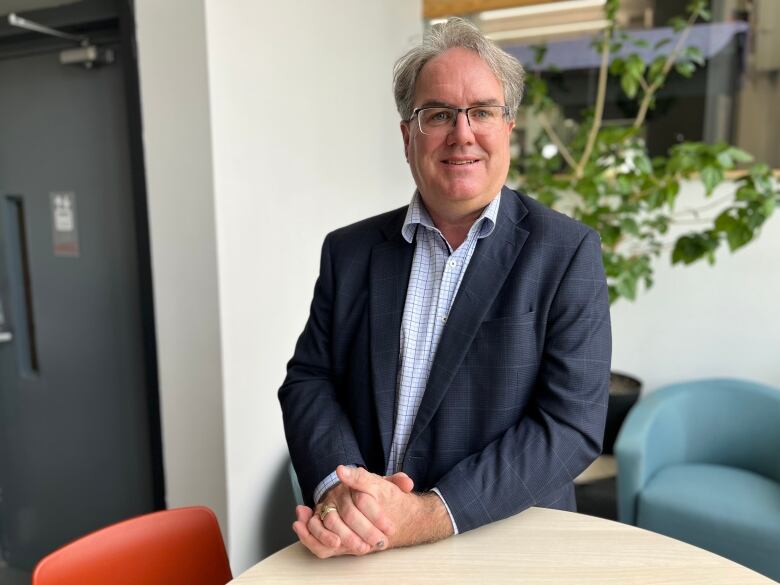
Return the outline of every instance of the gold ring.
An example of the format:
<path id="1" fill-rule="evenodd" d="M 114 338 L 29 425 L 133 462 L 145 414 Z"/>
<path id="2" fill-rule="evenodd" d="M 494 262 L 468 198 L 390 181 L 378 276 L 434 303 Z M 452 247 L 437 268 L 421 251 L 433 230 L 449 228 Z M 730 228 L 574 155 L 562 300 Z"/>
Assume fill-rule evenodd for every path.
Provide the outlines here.
<path id="1" fill-rule="evenodd" d="M 332 504 L 324 504 L 319 513 L 320 519 L 324 522 L 326 516 L 331 512 L 337 511 L 337 507 Z"/>

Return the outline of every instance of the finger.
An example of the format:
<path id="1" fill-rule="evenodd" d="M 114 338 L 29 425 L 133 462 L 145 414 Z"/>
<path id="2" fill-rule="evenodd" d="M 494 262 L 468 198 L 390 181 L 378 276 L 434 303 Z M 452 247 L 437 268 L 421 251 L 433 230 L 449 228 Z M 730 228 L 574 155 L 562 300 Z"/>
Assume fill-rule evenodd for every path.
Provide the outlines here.
<path id="1" fill-rule="evenodd" d="M 409 476 L 403 472 L 399 472 L 385 478 L 385 479 L 389 481 L 395 485 L 405 493 L 409 493 L 413 490 L 414 484 L 413 480 Z"/>
<path id="2" fill-rule="evenodd" d="M 297 520 L 302 522 L 306 524 L 313 514 L 313 510 L 306 506 L 300 505 L 296 507 L 296 516 Z"/>
<path id="3" fill-rule="evenodd" d="M 382 542 L 381 550 L 387 542 L 387 537 L 391 534 L 385 530 L 391 530 L 392 526 L 383 510 L 372 496 L 363 492 L 355 492 L 341 482 L 331 493 L 329 499 L 323 498 L 323 501 L 327 501 L 332 505 L 336 506 L 339 516 L 350 529 L 373 549 Z M 353 499 L 356 494 L 361 494 L 368 501 L 364 506 L 370 513 L 372 517 L 368 518 L 361 509 L 357 507 Z"/>
<path id="4" fill-rule="evenodd" d="M 364 517 L 384 535 L 391 537 L 396 531 L 392 522 L 377 499 L 365 492 L 357 491 L 351 491 L 351 500 L 355 507 L 362 513 Z M 373 542 L 375 547 L 378 540 Z"/>
<path id="5" fill-rule="evenodd" d="M 322 559 L 334 556 L 339 553 L 337 549 L 327 547 L 324 545 L 311 534 L 306 524 L 299 521 L 293 522 L 293 529 L 302 544 L 316 556 Z"/>
<path id="6" fill-rule="evenodd" d="M 317 522 L 321 525 L 324 532 L 328 532 L 336 534 L 340 541 L 342 549 L 351 554 L 360 555 L 370 552 L 373 545 L 368 544 L 349 527 L 343 521 L 338 512 L 331 512 L 320 522 L 319 516 L 315 516 L 314 521 L 309 523 L 309 527 L 315 537 L 319 538 L 318 531 L 321 529 L 317 526 Z M 311 529 L 314 524 L 314 530 Z M 379 541 L 373 540 L 374 543 Z"/>
<path id="7" fill-rule="evenodd" d="M 384 478 L 371 473 L 362 468 L 351 468 L 341 465 L 336 468 L 336 472 L 342 483 L 351 489 L 361 491 L 368 493 L 376 498 L 380 495 L 382 487 L 379 483 L 384 483 Z"/>
<path id="8" fill-rule="evenodd" d="M 368 544 L 370 548 L 382 549 L 386 546 L 388 539 L 384 530 L 364 514 L 362 510 L 356 506 L 351 498 L 347 504 L 343 504 L 339 509 L 339 516 L 346 526 L 354 532 L 363 542 Z M 383 528 L 390 528 L 390 524 L 382 510 L 378 509 L 378 517 Z M 371 496 L 363 492 L 353 492 L 358 499 L 366 498 L 372 500 L 375 504 L 372 511 L 379 507 L 375 499 Z"/>
<path id="9" fill-rule="evenodd" d="M 335 533 L 325 528 L 319 516 L 316 512 L 309 520 L 306 525 L 310 534 L 323 545 L 329 548 L 336 549 L 342 546 L 341 538 Z M 327 515 L 332 515 L 336 512 L 333 512 Z"/>

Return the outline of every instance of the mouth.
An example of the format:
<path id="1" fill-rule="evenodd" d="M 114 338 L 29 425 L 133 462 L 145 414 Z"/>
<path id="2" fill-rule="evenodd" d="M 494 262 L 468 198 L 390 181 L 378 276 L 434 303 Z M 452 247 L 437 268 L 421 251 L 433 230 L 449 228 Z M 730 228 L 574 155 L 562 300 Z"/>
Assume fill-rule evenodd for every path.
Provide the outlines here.
<path id="1" fill-rule="evenodd" d="M 460 160 L 452 159 L 442 160 L 443 163 L 448 165 L 459 166 L 472 165 L 477 163 L 480 161 L 477 159 L 468 159 Z"/>

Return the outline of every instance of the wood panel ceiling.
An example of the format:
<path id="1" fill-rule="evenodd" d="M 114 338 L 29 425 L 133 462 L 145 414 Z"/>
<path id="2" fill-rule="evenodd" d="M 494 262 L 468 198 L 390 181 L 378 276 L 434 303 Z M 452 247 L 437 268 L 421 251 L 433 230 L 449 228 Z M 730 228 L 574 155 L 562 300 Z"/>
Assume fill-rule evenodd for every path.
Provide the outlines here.
<path id="1" fill-rule="evenodd" d="M 427 19 L 439 18 L 449 16 L 458 16 L 488 10 L 492 10 L 539 4 L 543 4 L 562 1 L 563 0 L 423 0 L 423 16 Z"/>

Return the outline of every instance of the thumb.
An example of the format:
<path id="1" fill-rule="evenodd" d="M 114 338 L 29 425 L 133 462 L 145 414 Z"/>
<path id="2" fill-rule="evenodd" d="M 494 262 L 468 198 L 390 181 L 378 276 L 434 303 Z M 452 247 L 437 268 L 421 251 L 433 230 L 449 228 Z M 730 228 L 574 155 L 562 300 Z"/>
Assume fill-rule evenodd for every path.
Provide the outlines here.
<path id="1" fill-rule="evenodd" d="M 337 476 L 342 483 L 352 490 L 365 492 L 377 498 L 381 487 L 381 477 L 369 472 L 364 469 L 359 467 L 353 468 L 342 465 L 339 465 L 336 470 Z"/>
<path id="2" fill-rule="evenodd" d="M 414 486 L 414 482 L 406 473 L 402 472 L 398 472 L 390 476 L 386 476 L 385 479 L 395 485 L 405 493 L 410 493 Z"/>

